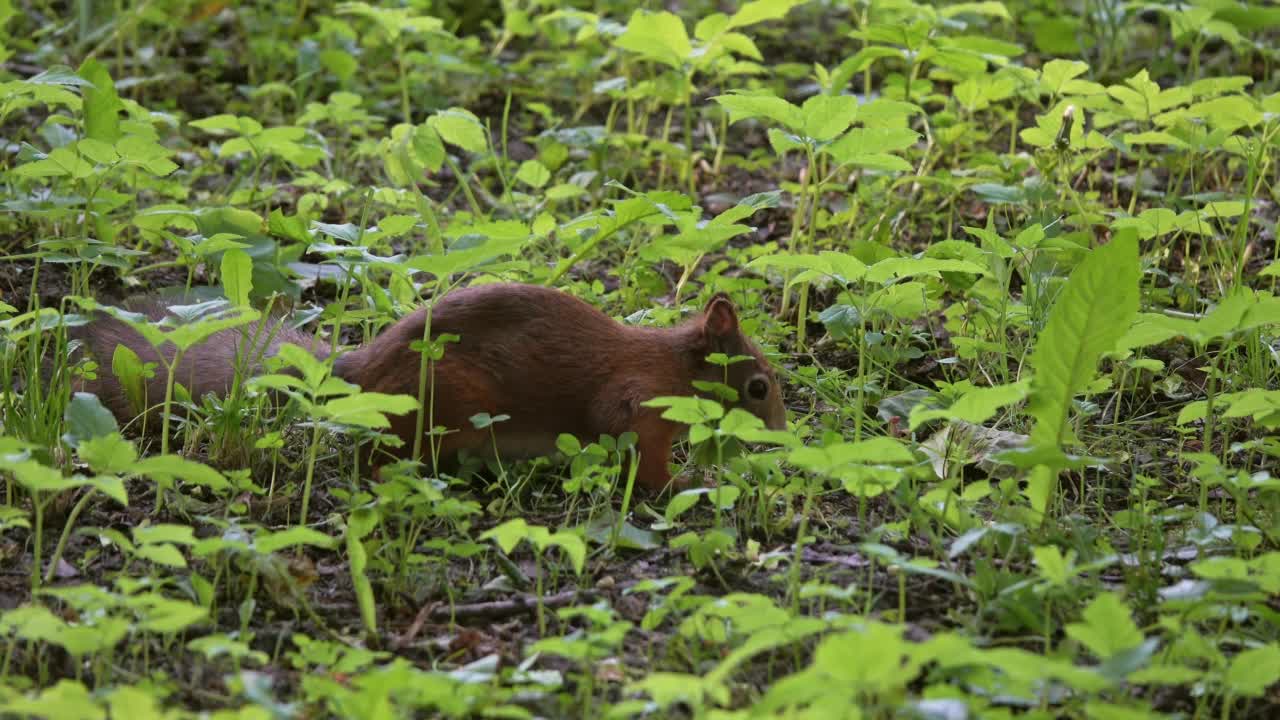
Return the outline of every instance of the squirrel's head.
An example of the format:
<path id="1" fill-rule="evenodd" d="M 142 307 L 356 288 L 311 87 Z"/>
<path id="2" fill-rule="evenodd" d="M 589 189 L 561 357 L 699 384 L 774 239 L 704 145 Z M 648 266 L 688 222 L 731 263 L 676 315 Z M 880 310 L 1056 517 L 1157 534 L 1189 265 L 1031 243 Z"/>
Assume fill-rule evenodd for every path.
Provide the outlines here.
<path id="1" fill-rule="evenodd" d="M 755 344 L 741 331 L 736 307 L 727 294 L 717 293 L 708 302 L 700 317 L 695 320 L 695 326 L 700 335 L 700 346 L 708 353 L 721 353 L 731 358 L 744 356 L 750 359 L 733 362 L 726 367 L 708 363 L 704 370 L 705 378 L 724 383 L 736 391 L 737 401 L 727 405 L 745 409 L 760 418 L 769 430 L 784 430 L 786 426 L 786 413 L 780 384 L 775 371 Z"/>

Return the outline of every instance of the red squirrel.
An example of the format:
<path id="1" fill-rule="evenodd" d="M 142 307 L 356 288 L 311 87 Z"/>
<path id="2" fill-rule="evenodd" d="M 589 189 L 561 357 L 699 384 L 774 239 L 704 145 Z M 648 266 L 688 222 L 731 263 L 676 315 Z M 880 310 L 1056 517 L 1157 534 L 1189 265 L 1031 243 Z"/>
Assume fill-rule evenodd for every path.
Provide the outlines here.
<path id="1" fill-rule="evenodd" d="M 432 422 L 451 431 L 439 438 L 441 459 L 453 459 L 461 450 L 497 454 L 512 459 L 554 454 L 559 433 L 571 433 L 585 442 L 630 431 L 637 433 L 637 484 L 650 491 L 661 491 L 671 483 L 668 464 L 672 442 L 683 427 L 661 417 L 662 409 L 642 406 L 653 397 L 694 394 L 693 381 L 725 382 L 739 394 L 736 404 L 760 418 L 769 429 L 785 429 L 785 409 L 776 375 L 758 348 L 741 332 L 735 307 L 726 294 L 714 295 L 700 314 L 670 329 L 622 325 L 591 305 L 564 292 L 540 286 L 501 283 L 477 285 L 452 291 L 436 300 L 430 316 L 432 338 L 448 332 L 461 338 L 445 346 L 443 358 L 435 363 Z M 428 309 L 422 308 L 401 319 L 364 345 L 336 357 L 333 374 L 368 391 L 417 395 L 421 355 L 411 345 L 422 339 Z M 97 394 L 117 417 L 126 422 L 135 415 L 109 367 L 116 344 L 128 345 L 145 361 L 157 361 L 155 350 L 124 324 L 106 317 L 74 331 L 102 367 L 95 380 L 82 381 L 80 389 Z M 187 351 L 175 376 L 194 396 L 228 393 L 233 381 L 233 361 L 244 337 L 254 337 L 255 326 L 218 333 Z M 289 328 L 275 317 L 249 350 L 258 357 L 274 355 L 282 343 L 293 343 L 324 357 L 329 352 L 310 335 Z M 391 430 L 404 444 L 391 452 L 406 458 L 412 451 L 416 413 L 391 417 Z M 491 430 L 476 430 L 469 418 L 479 413 L 510 416 Z M 725 368 L 705 361 L 711 353 L 750 357 Z M 164 397 L 163 368 L 147 386 L 148 399 Z M 164 314 L 163 305 L 133 307 L 156 319 Z M 248 373 L 260 372 L 261 363 L 254 363 Z"/>

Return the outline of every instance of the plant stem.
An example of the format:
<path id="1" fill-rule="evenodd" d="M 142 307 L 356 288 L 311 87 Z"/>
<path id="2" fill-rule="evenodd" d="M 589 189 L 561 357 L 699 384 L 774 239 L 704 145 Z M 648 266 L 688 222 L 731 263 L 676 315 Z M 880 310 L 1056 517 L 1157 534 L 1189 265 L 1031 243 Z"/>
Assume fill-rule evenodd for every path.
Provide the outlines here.
<path id="1" fill-rule="evenodd" d="M 70 535 L 77 519 L 95 493 L 97 488 L 90 487 L 73 508 L 66 521 L 58 543 L 55 548 L 45 575 L 44 582 L 51 582 L 55 573 L 55 569 L 61 558 Z"/>

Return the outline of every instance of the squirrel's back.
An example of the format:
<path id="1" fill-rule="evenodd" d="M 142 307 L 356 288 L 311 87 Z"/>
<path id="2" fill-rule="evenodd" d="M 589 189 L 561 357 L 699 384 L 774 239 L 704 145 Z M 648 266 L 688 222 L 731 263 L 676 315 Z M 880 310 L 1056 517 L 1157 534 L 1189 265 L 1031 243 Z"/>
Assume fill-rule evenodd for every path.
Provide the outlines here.
<path id="1" fill-rule="evenodd" d="M 144 410 L 155 407 L 163 402 L 166 378 L 165 363 L 172 362 L 176 348 L 167 342 L 157 351 L 143 336 L 127 324 L 105 313 L 96 313 L 90 323 L 68 329 L 69 339 L 79 341 L 79 346 L 70 359 L 74 363 L 85 353 L 97 362 L 96 378 L 76 378 L 72 384 L 73 391 L 94 393 L 121 422 L 129 422 Z M 276 315 L 239 327 L 217 332 L 188 350 L 174 369 L 176 383 L 181 384 L 196 399 L 210 393 L 223 397 L 230 392 L 238 371 L 244 379 L 262 371 L 263 360 L 276 354 L 280 346 L 289 343 L 301 346 L 319 357 L 327 356 L 329 349 L 312 335 L 289 327 L 285 315 Z M 146 381 L 143 408 L 134 408 L 112 369 L 112 360 L 118 346 L 126 346 L 138 355 L 142 363 L 156 363 L 154 376 Z M 143 315 L 153 322 L 161 321 L 170 314 L 169 304 L 154 297 L 131 298 L 121 305 L 123 309 Z"/>

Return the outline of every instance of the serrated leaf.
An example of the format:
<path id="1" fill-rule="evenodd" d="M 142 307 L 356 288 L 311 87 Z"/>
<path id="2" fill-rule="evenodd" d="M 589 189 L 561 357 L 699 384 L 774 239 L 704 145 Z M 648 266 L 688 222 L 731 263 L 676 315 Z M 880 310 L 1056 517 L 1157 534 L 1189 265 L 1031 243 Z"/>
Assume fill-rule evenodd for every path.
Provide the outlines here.
<path id="1" fill-rule="evenodd" d="M 129 471 L 138 457 L 136 449 L 132 443 L 123 439 L 117 431 L 100 436 L 82 440 L 77 447 L 77 455 L 97 473 L 123 473 Z"/>
<path id="2" fill-rule="evenodd" d="M 439 112 L 428 119 L 428 125 L 435 130 L 444 141 L 457 146 L 466 151 L 478 154 L 488 152 L 488 136 L 483 126 L 475 115 L 463 108 L 451 108 Z"/>
<path id="3" fill-rule="evenodd" d="M 1098 595 L 1083 611 L 1083 622 L 1068 624 L 1065 629 L 1067 635 L 1081 643 L 1098 659 L 1105 660 L 1141 645 L 1146 639 L 1133 620 L 1129 609 L 1117 593 L 1108 592 Z"/>
<path id="4" fill-rule="evenodd" d="M 803 134 L 816 141 L 823 142 L 833 139 L 846 130 L 854 121 L 857 116 L 859 107 L 857 99 L 852 96 L 844 95 L 835 96 L 817 95 L 808 99 L 800 109 L 803 120 Z"/>

